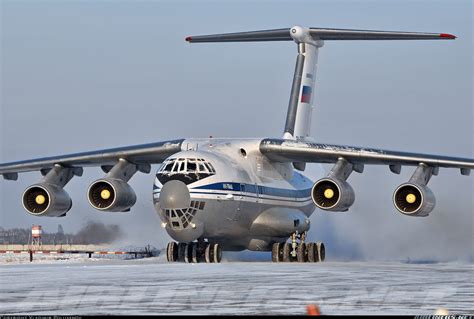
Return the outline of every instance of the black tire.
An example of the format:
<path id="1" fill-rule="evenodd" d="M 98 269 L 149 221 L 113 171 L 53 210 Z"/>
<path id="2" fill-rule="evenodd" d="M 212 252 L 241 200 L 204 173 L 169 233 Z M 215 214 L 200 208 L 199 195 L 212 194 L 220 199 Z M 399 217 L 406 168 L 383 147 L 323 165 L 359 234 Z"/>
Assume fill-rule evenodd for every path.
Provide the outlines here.
<path id="1" fill-rule="evenodd" d="M 187 263 L 191 263 L 192 261 L 192 251 L 193 243 L 191 242 L 192 243 L 187 243 L 185 247 L 184 261 Z"/>
<path id="2" fill-rule="evenodd" d="M 287 243 L 285 243 L 283 244 L 282 257 L 282 261 L 285 262 L 291 262 L 291 248 L 292 250 L 291 244 Z"/>
<path id="3" fill-rule="evenodd" d="M 199 243 L 192 243 L 191 255 L 191 259 L 192 263 L 198 263 L 199 261 Z"/>
<path id="4" fill-rule="evenodd" d="M 176 262 L 178 259 L 178 246 L 176 242 L 169 242 L 167 246 L 167 261 L 170 262 Z"/>
<path id="5" fill-rule="evenodd" d="M 204 256 L 205 254 L 205 259 L 206 263 L 212 263 L 214 262 L 213 257 L 213 245 L 208 243 L 206 245 Z"/>
<path id="6" fill-rule="evenodd" d="M 315 243 L 308 243 L 306 246 L 307 255 L 308 259 L 308 262 L 318 262 L 319 260 L 317 248 Z"/>
<path id="7" fill-rule="evenodd" d="M 222 250 L 219 244 L 214 244 L 213 247 L 213 262 L 216 263 L 220 263 L 222 258 Z"/>
<path id="8" fill-rule="evenodd" d="M 274 243 L 272 246 L 272 262 L 280 262 L 280 243 Z"/>
<path id="9" fill-rule="evenodd" d="M 302 263 L 308 261 L 306 248 L 306 244 L 304 243 L 300 243 L 297 248 L 297 261 Z"/>
<path id="10" fill-rule="evenodd" d="M 180 262 L 185 262 L 185 255 L 186 243 L 179 243 L 178 246 L 178 257 L 177 261 Z"/>
<path id="11" fill-rule="evenodd" d="M 321 242 L 319 242 L 315 245 L 317 245 L 317 249 L 319 258 L 319 261 L 322 262 L 325 260 L 325 247 L 323 243 Z"/>

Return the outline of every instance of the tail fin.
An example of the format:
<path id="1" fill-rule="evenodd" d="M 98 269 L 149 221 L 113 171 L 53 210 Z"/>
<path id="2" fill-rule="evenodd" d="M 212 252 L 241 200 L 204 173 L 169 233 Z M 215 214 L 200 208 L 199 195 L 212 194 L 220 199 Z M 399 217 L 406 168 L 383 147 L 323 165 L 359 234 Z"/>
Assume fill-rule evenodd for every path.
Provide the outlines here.
<path id="1" fill-rule="evenodd" d="M 309 137 L 310 133 L 314 93 L 318 51 L 323 45 L 325 40 L 404 40 L 455 39 L 456 37 L 450 34 L 436 33 L 402 32 L 338 29 L 316 28 L 305 28 L 297 26 L 290 28 L 245 32 L 185 37 L 187 41 L 192 43 L 211 42 L 245 42 L 268 41 L 295 41 L 298 46 L 298 52 L 285 127 L 284 138 L 291 139 L 305 139 Z"/>

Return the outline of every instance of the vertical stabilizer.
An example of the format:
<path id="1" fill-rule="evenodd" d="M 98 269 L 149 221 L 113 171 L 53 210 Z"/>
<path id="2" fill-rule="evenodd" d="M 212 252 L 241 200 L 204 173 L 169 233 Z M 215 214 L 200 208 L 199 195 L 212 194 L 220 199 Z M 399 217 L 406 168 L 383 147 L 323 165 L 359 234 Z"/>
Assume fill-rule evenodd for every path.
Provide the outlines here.
<path id="1" fill-rule="evenodd" d="M 313 39 L 310 34 L 308 29 L 296 26 L 291 29 L 290 34 L 293 39 L 298 45 L 298 52 L 295 70 L 289 103 L 285 127 L 284 138 L 289 139 L 307 139 L 310 135 L 311 123 L 315 89 L 318 52 L 319 48 L 323 46 L 323 41 Z"/>
<path id="2" fill-rule="evenodd" d="M 310 132 L 315 90 L 318 50 L 328 40 L 451 40 L 457 37 L 446 33 L 435 33 L 392 31 L 364 30 L 324 28 L 305 28 L 298 26 L 290 28 L 219 34 L 192 36 L 186 37 L 186 41 L 192 43 L 215 42 L 250 42 L 273 41 L 293 41 L 297 43 L 298 52 L 289 103 L 284 133 L 284 138 L 302 140 L 306 139 L 310 136 Z"/>

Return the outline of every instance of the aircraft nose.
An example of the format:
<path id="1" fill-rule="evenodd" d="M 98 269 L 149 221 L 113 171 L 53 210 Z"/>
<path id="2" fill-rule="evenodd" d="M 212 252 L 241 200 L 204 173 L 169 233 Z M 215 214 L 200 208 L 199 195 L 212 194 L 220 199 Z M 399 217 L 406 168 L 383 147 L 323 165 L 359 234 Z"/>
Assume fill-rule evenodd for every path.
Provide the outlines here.
<path id="1" fill-rule="evenodd" d="M 186 208 L 190 206 L 190 193 L 186 184 L 181 181 L 177 180 L 172 180 L 165 183 L 162 188 L 159 199 L 160 205 L 162 209 L 181 209 Z"/>

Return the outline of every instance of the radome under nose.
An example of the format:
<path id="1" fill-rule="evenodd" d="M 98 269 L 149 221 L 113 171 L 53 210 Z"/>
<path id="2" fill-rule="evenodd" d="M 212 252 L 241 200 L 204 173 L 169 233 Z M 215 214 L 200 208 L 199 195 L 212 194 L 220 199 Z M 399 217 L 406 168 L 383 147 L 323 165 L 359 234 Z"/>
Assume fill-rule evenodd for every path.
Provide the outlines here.
<path id="1" fill-rule="evenodd" d="M 165 183 L 162 188 L 160 193 L 159 202 L 162 209 L 181 209 L 186 208 L 190 206 L 190 193 L 186 184 L 178 180 L 172 180 Z"/>

